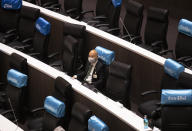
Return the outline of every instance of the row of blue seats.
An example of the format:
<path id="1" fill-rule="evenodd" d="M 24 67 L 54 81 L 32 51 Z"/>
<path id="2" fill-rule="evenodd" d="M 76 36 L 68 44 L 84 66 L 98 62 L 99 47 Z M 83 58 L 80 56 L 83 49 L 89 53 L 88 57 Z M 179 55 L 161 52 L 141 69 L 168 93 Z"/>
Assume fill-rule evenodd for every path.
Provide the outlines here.
<path id="1" fill-rule="evenodd" d="M 190 24 L 190 22 L 185 20 L 181 20 L 180 24 L 179 25 L 179 31 L 182 33 L 190 36 L 190 32 L 189 28 L 191 27 Z M 179 76 L 175 75 L 177 76 L 176 79 L 179 79 L 177 77 Z M 190 58 L 189 56 L 188 58 Z M 182 68 L 183 68 L 183 67 L 182 66 Z M 168 69 L 169 69 L 169 68 L 168 67 Z M 172 74 L 172 76 L 173 76 L 173 75 Z"/>
<path id="2" fill-rule="evenodd" d="M 121 37 L 122 38 L 140 46 L 159 55 L 164 56 L 169 54 L 167 53 L 172 53 L 172 58 L 176 60 L 184 65 L 188 68 L 191 68 L 191 52 L 190 48 L 191 36 L 191 28 L 192 22 L 186 19 L 181 19 L 178 25 L 178 35 L 175 47 L 175 51 L 171 50 L 168 50 L 168 46 L 167 42 L 166 37 L 168 26 L 168 21 L 169 21 L 168 17 L 169 11 L 165 9 L 156 8 L 152 7 L 148 9 L 147 14 L 147 22 L 145 31 L 144 42 L 142 42 L 140 35 L 141 28 L 143 16 L 143 11 L 144 7 L 141 3 L 134 1 L 131 0 L 125 3 L 126 15 L 122 24 L 123 26 L 123 35 L 118 35 L 120 34 L 116 32 L 119 32 L 120 28 L 114 27 L 115 26 L 108 27 L 109 25 L 104 22 L 106 24 L 104 24 L 100 21 L 102 21 L 100 17 L 96 17 L 91 21 L 93 25 L 96 23 L 98 28 L 103 30 Z M 122 1 L 116 0 L 112 0 L 111 3 L 116 8 L 122 5 Z M 99 6 L 100 4 L 103 5 L 107 3 L 108 2 L 103 2 L 103 3 L 98 0 L 97 3 L 96 13 L 98 8 L 100 7 L 102 11 L 102 6 Z M 106 17 L 106 18 L 101 18 L 106 20 L 107 21 L 107 16 L 108 18 L 110 16 L 103 15 L 101 15 Z M 114 13 L 110 14 L 114 17 L 115 17 Z M 92 11 L 84 11 L 87 12 L 94 12 Z M 117 20 L 111 19 L 112 21 L 116 21 Z M 86 19 L 85 22 L 87 22 Z M 122 20 L 119 21 L 122 22 Z M 175 52 L 175 57 L 174 55 Z"/>
<path id="3" fill-rule="evenodd" d="M 109 50 L 99 46 L 95 48 L 98 54 L 98 58 L 105 67 L 109 67 L 109 71 L 104 69 L 100 74 L 104 74 L 101 76 L 98 74 L 96 82 L 92 84 L 95 88 L 92 89 L 95 91 L 100 91 L 105 92 L 106 95 L 116 101 L 120 101 L 125 107 L 130 108 L 130 101 L 128 100 L 128 96 L 131 83 L 130 79 L 131 73 L 131 66 L 120 62 L 113 62 L 115 58 L 114 51 Z M 66 73 L 71 76 L 78 74 L 80 72 L 79 74 L 85 70 L 85 62 L 82 62 L 82 55 L 84 51 L 83 47 L 84 41 L 82 36 L 85 32 L 85 28 L 84 26 L 67 23 L 64 23 L 64 43 L 62 43 L 63 48 L 61 56 L 61 59 L 55 61 L 51 59 L 47 60 L 43 59 L 39 59 L 50 65 L 57 69 Z M 34 58 L 55 58 L 57 52 L 47 56 L 45 52 L 48 50 L 46 41 L 44 41 L 50 32 L 50 23 L 42 18 L 38 18 L 35 23 L 36 28 L 38 33 L 38 37 L 34 36 L 33 40 L 34 50 L 33 48 L 34 53 L 28 53 L 28 41 L 27 43 L 20 41 L 14 41 L 10 43 L 13 43 L 8 45 L 32 56 L 37 56 Z M 24 21 L 23 19 L 29 23 L 31 23 L 31 19 L 26 19 L 29 14 L 30 16 L 29 12 L 35 16 L 37 16 L 37 9 L 22 6 L 21 12 L 20 23 Z M 121 85 L 121 91 L 117 91 L 117 87 L 113 84 L 113 81 Z M 22 30 L 21 34 L 24 34 L 24 31 Z M 97 73 L 100 72 L 99 70 L 95 72 Z M 74 37 L 74 33 L 75 35 L 77 38 Z M 107 71 L 109 73 L 107 76 Z M 118 69 L 118 71 L 114 70 Z M 124 82 L 124 84 L 120 83 Z M 41 34 L 40 36 L 39 31 Z M 25 41 L 27 40 L 22 40 Z"/>
<path id="4" fill-rule="evenodd" d="M 154 90 L 146 91 L 141 94 L 144 98 L 150 95 L 157 95 L 161 97 L 158 100 L 157 98 L 153 99 L 148 99 L 139 105 L 138 111 L 143 115 L 147 115 L 149 120 L 153 121 L 150 124 L 159 128 L 164 131 L 175 130 L 179 130 L 183 131 L 186 130 L 190 130 L 192 129 L 191 124 L 191 117 L 188 116 L 192 113 L 190 113 L 192 109 L 191 93 L 191 89 L 192 83 L 191 84 L 192 76 L 192 75 L 185 72 L 185 67 L 179 63 L 171 59 L 167 59 L 164 64 L 164 72 L 165 72 L 162 77 L 161 84 L 161 90 Z"/>
<path id="5" fill-rule="evenodd" d="M 53 94 L 53 96 L 47 96 L 45 99 L 43 108 L 39 108 L 32 111 L 32 113 L 36 113 L 42 109 L 46 111 L 46 115 L 39 117 L 42 118 L 39 122 L 39 118 L 33 118 L 33 119 L 26 122 L 27 124 L 28 130 L 49 130 L 51 131 L 60 126 L 63 128 L 67 129 L 70 131 L 82 130 L 83 131 L 89 130 L 90 131 L 94 130 L 97 131 L 107 131 L 110 129 L 109 128 L 104 122 L 94 115 L 92 115 L 92 111 L 87 107 L 84 105 L 80 103 L 74 103 L 73 107 L 71 112 L 70 109 L 72 104 L 72 100 L 68 98 L 71 97 L 71 85 L 63 79 L 59 77 L 55 79 L 55 90 Z M 26 112 L 27 111 L 23 109 L 26 108 L 26 101 L 24 104 L 23 99 L 26 99 L 26 95 L 22 94 L 26 92 L 27 94 L 26 89 L 28 85 L 28 77 L 31 77 L 14 69 L 10 69 L 7 74 L 7 78 L 8 84 L 6 90 L 6 95 L 7 97 L 1 97 L 1 101 L 0 106 L 1 114 L 4 115 L 14 122 L 17 123 L 22 121 L 26 119 L 27 116 L 23 116 Z M 10 99 L 10 104 L 5 102 L 9 102 L 5 99 L 3 104 L 3 98 L 6 99 Z M 12 114 L 12 113 L 15 113 L 16 121 Z M 4 103 L 8 104 L 10 106 L 3 106 L 6 104 Z M 49 125 L 47 124 L 51 122 L 53 122 Z M 2 92 L 1 91 L 1 96 L 2 96 Z M 68 113 L 72 113 L 71 115 Z M 27 114 L 28 116 L 29 118 L 29 114 Z M 68 122 L 64 121 L 67 120 Z"/>
<path id="6" fill-rule="evenodd" d="M 161 114 L 158 118 L 160 117 L 162 124 L 161 126 L 157 125 L 159 128 L 176 128 L 174 127 L 169 127 L 170 124 L 172 124 L 172 122 L 176 122 L 178 124 L 185 122 L 186 125 L 190 124 L 188 123 L 187 123 L 181 119 L 176 120 L 178 121 L 173 121 L 174 119 L 170 116 L 162 117 L 163 113 L 164 115 L 164 110 L 162 109 L 166 108 L 169 109 L 170 107 L 175 109 L 180 108 L 190 110 L 191 106 L 191 90 L 185 90 L 183 89 L 188 88 L 187 86 L 179 87 L 181 89 L 177 89 L 179 88 L 175 86 L 171 87 L 165 85 L 164 90 L 162 87 L 161 104 L 162 105 L 156 105 L 158 103 L 153 103 L 158 107 L 162 106 L 161 113 L 159 114 Z M 183 74 L 185 67 L 173 60 L 169 59 L 168 58 L 165 62 L 164 67 L 165 72 L 170 78 L 170 75 L 172 79 L 170 80 L 179 81 L 179 79 L 180 79 L 182 72 Z M 21 89 L 27 85 L 27 77 L 26 75 L 15 70 L 12 69 L 8 71 L 7 79 L 9 84 L 13 86 Z M 65 107 L 62 102 L 59 102 L 52 97 L 51 98 L 51 105 L 50 102 L 50 97 L 45 99 L 44 109 L 45 109 L 54 116 L 58 117 L 62 117 L 63 116 L 63 112 L 65 110 L 64 106 Z M 164 120 L 165 119 L 170 119 L 170 121 L 168 124 L 167 122 L 163 124 Z M 59 107 L 56 109 L 54 109 L 50 106 L 55 105 L 54 107 Z M 179 95 L 179 99 L 172 99 L 172 97 L 178 97 Z M 180 112 L 182 112 L 182 110 L 176 110 L 176 114 L 177 113 Z M 60 104 L 63 111 L 60 110 L 59 111 L 60 106 Z M 180 127 L 176 127 L 179 128 L 183 128 L 186 126 L 182 126 Z M 57 81 L 62 78 L 57 78 L 56 81 L 57 83 Z M 147 108 L 151 108 L 149 104 Z M 65 90 L 67 90 L 63 88 L 63 86 L 60 87 Z M 173 111 L 172 112 L 173 115 L 175 112 Z M 190 119 L 188 116 L 187 119 Z M 157 120 L 157 118 L 153 120 Z M 11 96 L 12 95 L 8 96 L 11 97 Z M 54 87 L 57 88 L 59 87 Z M 67 104 L 66 107 L 67 109 Z M 171 96 L 171 100 L 170 98 Z M 48 102 L 48 106 L 47 104 Z"/>

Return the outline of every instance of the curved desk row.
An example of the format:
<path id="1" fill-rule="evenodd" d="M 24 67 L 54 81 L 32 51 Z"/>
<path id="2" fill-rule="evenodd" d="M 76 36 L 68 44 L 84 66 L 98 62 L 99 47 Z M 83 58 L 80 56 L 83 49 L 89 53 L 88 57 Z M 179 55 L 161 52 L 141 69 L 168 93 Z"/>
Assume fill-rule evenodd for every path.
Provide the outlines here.
<path id="1" fill-rule="evenodd" d="M 121 104 L 117 103 L 110 99 L 104 96 L 100 93 L 96 93 L 92 91 L 81 85 L 80 81 L 73 80 L 63 72 L 60 72 L 53 68 L 27 55 L 9 47 L 3 44 L 0 44 L 0 50 L 4 53 L 3 56 L 2 62 L 8 63 L 6 59 L 10 54 L 14 52 L 19 54 L 27 59 L 30 67 L 29 71 L 29 75 L 31 76 L 29 83 L 30 98 L 29 103 L 32 108 L 38 107 L 43 104 L 43 100 L 46 96 L 50 94 L 53 89 L 52 88 L 54 84 L 54 79 L 58 76 L 62 77 L 72 84 L 72 86 L 75 92 L 75 101 L 80 101 L 86 104 L 100 117 L 111 127 L 111 130 L 144 130 L 143 119 L 131 111 L 124 108 Z M 77 24 L 85 25 L 86 27 L 87 35 L 88 49 L 92 48 L 99 43 L 104 45 L 101 45 L 110 48 L 108 49 L 113 49 L 116 53 L 117 58 L 116 59 L 126 63 L 130 63 L 133 67 L 133 87 L 132 100 L 137 99 L 139 92 L 133 92 L 140 89 L 140 92 L 160 85 L 160 76 L 163 71 L 163 65 L 166 59 L 137 46 L 119 38 L 95 28 L 90 26 L 83 22 L 80 22 L 70 18 L 35 5 L 23 1 L 23 5 L 38 8 L 41 10 L 41 14 L 51 20 L 53 27 L 57 27 L 54 31 L 58 29 L 57 25 L 58 23 L 67 22 Z M 185 72 L 192 74 L 192 71 L 185 69 Z M 2 64 L 1 71 L 5 71 L 5 70 Z M 53 34 L 52 38 L 56 38 Z M 146 87 L 144 90 L 142 86 Z M 147 73 L 148 77 L 145 77 Z M 153 81 L 151 83 L 147 81 Z M 52 45 L 53 47 L 56 45 Z"/>
<path id="2" fill-rule="evenodd" d="M 0 49 L 1 53 L 2 53 L 8 57 L 13 53 L 16 53 L 26 58 L 28 63 L 29 69 L 29 92 L 33 87 L 33 91 L 36 90 L 35 93 L 30 93 L 29 97 L 31 96 L 35 96 L 38 101 L 42 99 L 42 105 L 44 99 L 38 98 L 38 89 L 40 88 L 38 84 L 37 83 L 47 84 L 46 85 L 43 90 L 47 90 L 47 88 L 52 88 L 53 86 L 49 82 L 49 80 L 48 81 L 43 79 L 42 76 L 35 74 L 34 70 L 38 72 L 38 74 L 42 74 L 47 77 L 51 77 L 50 79 L 54 79 L 58 77 L 59 76 L 63 78 L 69 82 L 72 86 L 72 87 L 75 92 L 75 94 L 80 95 L 75 99 L 79 99 L 79 96 L 83 96 L 80 98 L 80 102 L 85 101 L 86 104 L 90 103 L 92 104 L 88 106 L 95 106 L 91 108 L 97 108 L 98 108 L 98 113 L 96 110 L 96 114 L 101 115 L 102 119 L 106 119 L 108 125 L 109 123 L 109 127 L 114 127 L 109 129 L 111 130 L 109 131 L 114 131 L 118 129 L 122 131 L 133 130 L 138 130 L 140 131 L 144 129 L 144 126 L 143 119 L 137 115 L 133 112 L 129 110 L 124 107 L 119 103 L 112 100 L 100 93 L 96 93 L 85 87 L 77 80 L 74 80 L 70 77 L 64 73 L 59 71 L 40 61 L 23 53 L 8 46 L 0 43 Z M 6 63 L 6 64 L 2 64 L 1 71 L 6 69 L 2 67 L 8 64 L 6 59 L 4 56 L 0 56 L 1 58 L 1 63 Z M 32 105 L 38 102 L 33 99 L 33 102 L 28 102 Z M 43 93 L 42 94 L 46 92 L 39 91 Z M 106 112 L 102 112 L 103 109 Z M 105 114 L 109 114 L 106 117 Z M 94 109 L 93 110 L 94 114 L 95 113 Z M 49 94 L 45 94 L 45 96 L 47 95 Z M 49 85 L 49 87 L 46 86 Z M 35 107 L 30 107 L 33 108 Z"/>
<path id="3" fill-rule="evenodd" d="M 140 47 L 122 39 L 98 29 L 86 24 L 85 22 L 81 22 L 60 14 L 32 4 L 26 2 L 22 2 L 24 6 L 29 6 L 33 7 L 38 8 L 41 10 L 41 16 L 50 21 L 51 25 L 51 32 L 49 44 L 49 53 L 52 53 L 56 51 L 60 51 L 63 39 L 62 34 L 63 29 L 62 26 L 63 22 L 67 22 L 75 24 L 78 24 L 86 26 L 85 44 L 84 47 L 86 51 L 84 51 L 84 60 L 87 60 L 87 57 L 88 51 L 96 47 L 97 46 L 101 46 L 108 49 L 113 50 L 115 53 L 115 60 L 118 61 L 128 64 L 131 64 L 133 68 L 132 73 L 132 81 L 131 86 L 132 94 L 131 92 L 132 104 L 133 108 L 137 108 L 136 106 L 143 102 L 142 101 L 140 94 L 145 91 L 148 90 L 160 89 L 161 78 L 164 71 L 162 66 L 166 59 L 153 53 Z M 185 71 L 191 74 L 192 74 L 190 70 L 186 69 Z"/>
<path id="4" fill-rule="evenodd" d="M 146 58 L 151 60 L 152 61 L 161 65 L 163 65 L 165 61 L 165 58 L 164 58 L 149 51 L 131 43 L 120 38 L 105 32 L 89 25 L 87 23 L 78 21 L 71 18 L 55 12 L 49 10 L 41 7 L 24 1 L 23 4 L 24 6 L 28 6 L 36 8 L 38 8 L 42 11 L 40 12 L 45 15 L 60 21 L 63 22 L 67 22 L 75 24 L 85 25 L 86 27 L 86 31 L 91 33 L 99 37 L 116 44 L 126 49 L 142 56 Z M 192 74 L 192 71 L 188 69 L 184 70 L 188 73 Z"/>

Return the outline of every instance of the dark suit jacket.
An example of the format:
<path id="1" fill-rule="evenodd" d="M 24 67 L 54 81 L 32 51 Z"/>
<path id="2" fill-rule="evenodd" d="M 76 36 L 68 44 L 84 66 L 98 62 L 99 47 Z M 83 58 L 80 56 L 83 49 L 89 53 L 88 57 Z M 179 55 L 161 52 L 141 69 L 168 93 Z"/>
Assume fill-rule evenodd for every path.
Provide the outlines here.
<path id="1" fill-rule="evenodd" d="M 95 67 L 93 74 L 96 74 L 97 76 L 97 78 L 93 78 L 93 75 L 92 78 L 92 85 L 94 85 L 94 87 L 98 89 L 102 89 L 104 85 L 105 71 L 105 66 L 99 59 Z M 85 68 L 85 70 L 78 74 L 77 75 L 77 79 L 83 82 L 85 77 L 86 77 L 89 67 L 90 63 L 88 61 Z"/>

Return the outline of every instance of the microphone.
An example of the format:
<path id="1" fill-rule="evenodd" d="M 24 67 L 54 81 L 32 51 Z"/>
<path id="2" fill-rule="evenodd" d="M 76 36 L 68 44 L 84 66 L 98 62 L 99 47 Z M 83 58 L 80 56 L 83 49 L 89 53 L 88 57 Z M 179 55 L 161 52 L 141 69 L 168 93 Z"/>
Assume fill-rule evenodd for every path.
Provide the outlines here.
<path id="1" fill-rule="evenodd" d="M 120 18 L 120 22 L 123 26 L 123 27 L 125 30 L 127 34 L 130 39 L 131 43 L 132 41 L 132 37 L 128 30 L 124 24 L 124 23 L 121 17 Z"/>
<path id="2" fill-rule="evenodd" d="M 18 120 L 17 120 L 15 112 L 12 106 L 12 104 L 10 98 L 8 97 L 9 104 L 13 113 L 13 114 L 15 121 L 15 122 L 17 126 L 15 130 L 16 131 L 17 131 L 17 130 L 19 127 Z"/>

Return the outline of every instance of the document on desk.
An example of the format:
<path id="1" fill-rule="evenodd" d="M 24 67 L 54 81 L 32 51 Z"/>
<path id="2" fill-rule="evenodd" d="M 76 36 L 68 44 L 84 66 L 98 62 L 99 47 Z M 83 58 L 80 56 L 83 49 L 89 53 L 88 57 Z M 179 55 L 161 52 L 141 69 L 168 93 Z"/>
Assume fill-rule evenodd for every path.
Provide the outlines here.
<path id="1" fill-rule="evenodd" d="M 6 118 L 4 116 L 0 115 L 0 131 L 25 131 L 23 130 L 12 122 Z"/>

